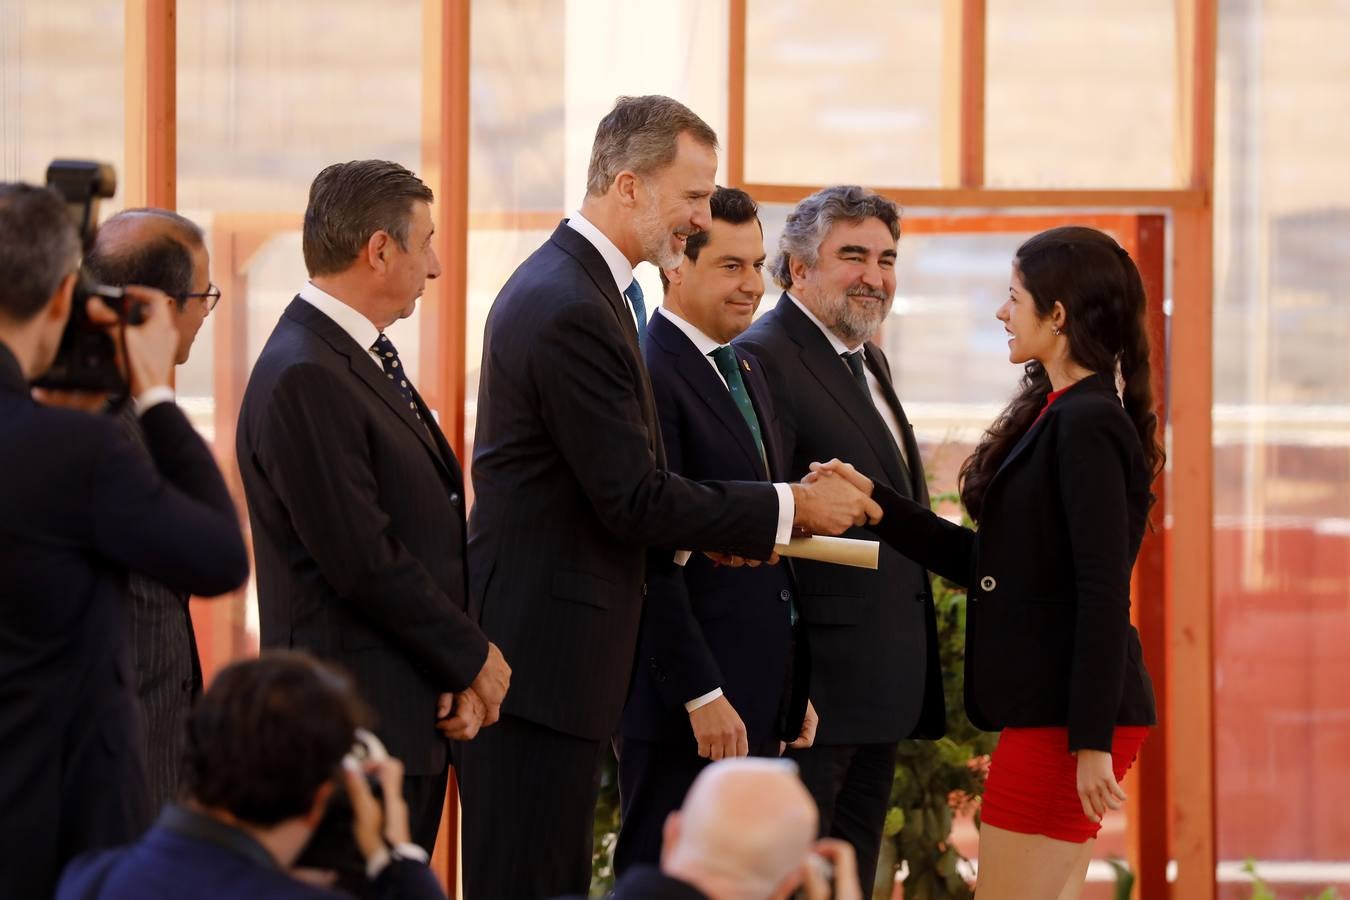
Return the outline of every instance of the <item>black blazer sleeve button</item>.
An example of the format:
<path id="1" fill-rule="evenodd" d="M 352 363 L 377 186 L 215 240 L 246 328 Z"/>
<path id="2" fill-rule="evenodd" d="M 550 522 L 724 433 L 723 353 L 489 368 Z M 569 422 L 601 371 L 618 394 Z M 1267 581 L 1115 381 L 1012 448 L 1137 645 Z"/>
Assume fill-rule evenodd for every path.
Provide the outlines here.
<path id="1" fill-rule="evenodd" d="M 787 589 L 783 589 L 780 593 L 780 600 L 784 602 L 790 601 L 791 597 L 791 592 Z"/>
<path id="2" fill-rule="evenodd" d="M 449 499 L 452 505 L 456 507 L 460 506 L 461 502 L 461 495 L 456 492 L 451 492 Z"/>
<path id="3" fill-rule="evenodd" d="M 982 591 L 987 593 L 995 590 L 997 586 L 996 580 L 991 576 L 985 576 L 981 578 L 979 585 Z"/>

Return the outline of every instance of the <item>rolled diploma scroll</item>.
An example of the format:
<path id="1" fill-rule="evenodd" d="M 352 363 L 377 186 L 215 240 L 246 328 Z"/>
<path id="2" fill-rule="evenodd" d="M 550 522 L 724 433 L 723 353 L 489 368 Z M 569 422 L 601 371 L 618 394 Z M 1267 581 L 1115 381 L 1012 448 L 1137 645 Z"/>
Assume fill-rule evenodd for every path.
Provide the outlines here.
<path id="1" fill-rule="evenodd" d="M 875 570 L 878 568 L 879 542 L 873 541 L 821 536 L 791 538 L 790 543 L 775 545 L 775 550 L 780 556 L 806 559 Z"/>

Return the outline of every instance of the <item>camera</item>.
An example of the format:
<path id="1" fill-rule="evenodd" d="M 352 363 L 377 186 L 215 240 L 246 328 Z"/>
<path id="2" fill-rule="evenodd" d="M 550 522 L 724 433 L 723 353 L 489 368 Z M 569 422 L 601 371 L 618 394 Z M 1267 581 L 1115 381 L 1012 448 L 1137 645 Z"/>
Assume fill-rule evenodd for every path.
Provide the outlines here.
<path id="1" fill-rule="evenodd" d="M 129 386 L 117 363 L 117 346 L 107 327 L 90 321 L 86 308 L 91 297 L 97 297 L 118 314 L 121 327 L 138 325 L 146 319 L 145 303 L 128 299 L 122 289 L 93 283 L 82 270 L 73 293 L 71 313 L 52 366 L 33 382 L 35 386 L 48 389 L 95 391 L 123 395 Z M 97 232 L 99 201 L 112 197 L 116 188 L 116 175 L 111 165 L 92 161 L 74 160 L 55 160 L 47 167 L 46 184 L 63 197 L 79 232 L 83 248 L 88 251 Z"/>
<path id="2" fill-rule="evenodd" d="M 366 876 L 366 861 L 356 844 L 353 831 L 354 811 L 340 773 L 335 779 L 336 786 L 330 797 L 324 814 L 309 841 L 295 862 L 296 867 L 332 871 L 337 874 L 338 884 L 343 890 L 360 897 L 369 893 L 369 882 Z M 379 762 L 388 758 L 388 753 L 380 739 L 366 729 L 358 728 L 354 734 L 354 745 L 343 762 L 352 761 L 363 768 L 366 762 Z M 367 774 L 366 779 L 375 798 L 383 805 L 383 789 L 375 775 Z"/>

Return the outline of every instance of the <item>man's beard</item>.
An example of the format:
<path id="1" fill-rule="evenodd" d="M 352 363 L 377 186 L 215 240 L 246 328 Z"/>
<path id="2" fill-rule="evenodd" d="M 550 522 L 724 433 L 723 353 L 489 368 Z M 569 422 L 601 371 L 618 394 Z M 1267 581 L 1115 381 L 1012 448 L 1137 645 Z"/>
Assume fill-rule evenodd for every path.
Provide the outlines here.
<path id="1" fill-rule="evenodd" d="M 882 290 L 875 290 L 861 285 L 850 288 L 843 293 L 825 300 L 823 304 L 826 315 L 821 318 L 839 338 L 852 347 L 872 337 L 880 327 L 893 306 L 893 296 L 887 296 Z M 854 296 L 869 297 L 881 302 L 860 305 L 849 302 L 849 298 Z"/>
<path id="2" fill-rule="evenodd" d="M 685 253 L 672 247 L 672 233 L 662 220 L 658 204 L 654 201 L 637 215 L 636 229 L 643 257 L 647 261 L 662 269 L 675 269 L 684 261 Z M 687 236 L 693 232 L 679 228 L 675 233 Z"/>

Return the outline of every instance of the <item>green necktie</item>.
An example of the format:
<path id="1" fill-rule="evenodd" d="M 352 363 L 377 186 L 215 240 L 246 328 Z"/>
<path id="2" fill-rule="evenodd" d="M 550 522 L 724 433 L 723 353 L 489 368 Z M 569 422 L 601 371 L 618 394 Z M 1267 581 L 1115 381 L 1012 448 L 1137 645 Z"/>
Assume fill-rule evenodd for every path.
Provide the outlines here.
<path id="1" fill-rule="evenodd" d="M 727 385 L 730 396 L 747 424 L 768 474 L 767 458 L 757 417 L 743 380 L 733 349 L 728 344 L 716 348 L 708 354 L 713 360 Z"/>

